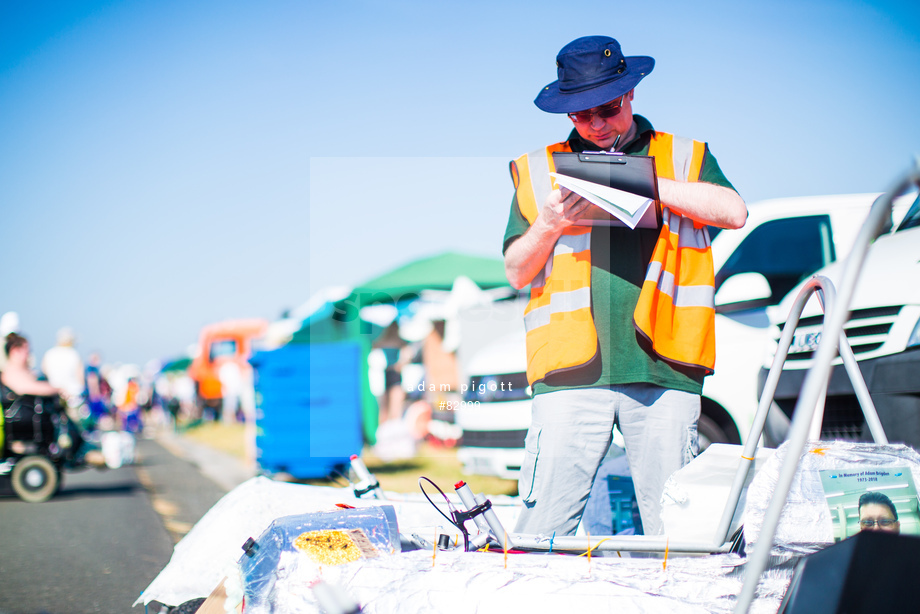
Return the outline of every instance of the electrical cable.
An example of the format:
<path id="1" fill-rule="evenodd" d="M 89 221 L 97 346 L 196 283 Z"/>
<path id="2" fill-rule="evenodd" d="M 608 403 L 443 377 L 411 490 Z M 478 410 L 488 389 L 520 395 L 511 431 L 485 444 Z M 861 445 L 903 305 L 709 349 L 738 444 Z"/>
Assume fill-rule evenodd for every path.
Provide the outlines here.
<path id="1" fill-rule="evenodd" d="M 464 541 L 464 552 L 470 552 L 470 538 L 469 533 L 465 526 L 465 522 L 491 508 L 491 501 L 487 500 L 483 503 L 474 507 L 467 511 L 461 511 L 457 509 L 443 491 L 431 480 L 424 476 L 419 477 L 419 487 L 425 497 L 440 514 L 459 530 L 463 537 Z M 452 517 L 449 517 L 435 505 L 425 490 L 422 484 L 423 479 L 435 487 L 445 500 Z"/>
<path id="2" fill-rule="evenodd" d="M 464 538 L 464 551 L 469 552 L 470 547 L 469 533 L 463 523 L 469 520 L 491 508 L 492 504 L 488 499 L 483 503 L 465 512 L 457 509 L 444 492 L 429 478 L 422 476 L 418 480 L 419 487 L 423 495 L 434 508 L 452 525 L 460 531 Z M 447 515 L 434 503 L 425 490 L 422 482 L 423 480 L 432 485 L 443 497 L 452 516 Z M 525 553 L 530 551 L 525 549 L 513 548 L 504 551 L 508 553 Z M 482 548 L 478 548 L 479 552 L 490 552 L 488 543 Z M 555 536 L 555 531 L 550 540 L 550 553 L 553 553 L 553 543 Z M 602 543 L 611 538 L 606 538 L 591 547 L 591 551 L 595 549 Z M 578 556 L 586 556 L 586 552 Z"/>
<path id="3" fill-rule="evenodd" d="M 448 508 L 452 513 L 456 510 L 446 495 L 433 481 L 426 477 L 421 476 L 418 481 L 421 492 L 433 507 L 451 524 L 460 530 L 464 531 L 452 518 L 447 516 L 430 498 L 422 485 L 422 480 L 429 482 L 444 498 L 448 506 Z"/>

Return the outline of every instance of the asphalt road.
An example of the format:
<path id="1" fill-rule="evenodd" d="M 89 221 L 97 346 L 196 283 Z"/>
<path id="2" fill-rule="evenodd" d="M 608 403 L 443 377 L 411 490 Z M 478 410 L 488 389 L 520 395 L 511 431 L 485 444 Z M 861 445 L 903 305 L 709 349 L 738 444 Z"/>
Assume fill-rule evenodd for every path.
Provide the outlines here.
<path id="1" fill-rule="evenodd" d="M 6 481 L 0 487 L 0 614 L 112 614 L 144 611 L 142 606 L 132 609 L 132 603 L 168 562 L 174 545 L 233 484 L 229 482 L 221 486 L 202 472 L 202 466 L 180 448 L 175 441 L 164 441 L 165 446 L 151 440 L 139 439 L 137 464 L 114 470 L 88 470 L 65 474 L 63 490 L 47 503 L 27 504 L 12 495 Z"/>

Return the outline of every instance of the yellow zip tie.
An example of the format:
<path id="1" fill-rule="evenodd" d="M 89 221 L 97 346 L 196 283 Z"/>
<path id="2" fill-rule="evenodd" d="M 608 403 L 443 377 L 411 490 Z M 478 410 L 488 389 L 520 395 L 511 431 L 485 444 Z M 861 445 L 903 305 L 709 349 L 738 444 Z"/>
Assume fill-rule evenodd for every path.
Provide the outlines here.
<path id="1" fill-rule="evenodd" d="M 666 547 L 664 559 L 663 564 L 663 570 L 666 570 L 668 554 L 669 552 L 669 536 L 666 541 Z"/>
<path id="2" fill-rule="evenodd" d="M 459 538 L 457 535 L 455 535 L 454 540 L 454 547 L 457 547 Z"/>
<path id="3" fill-rule="evenodd" d="M 488 552 L 489 550 L 489 545 L 491 545 L 487 542 L 484 547 L 479 549 L 478 551 L 483 552 Z"/>
<path id="4" fill-rule="evenodd" d="M 752 463 L 755 459 L 754 458 L 750 458 L 742 455 L 741 458 L 747 460 L 752 461 Z"/>
<path id="5" fill-rule="evenodd" d="M 433 548 L 432 561 L 432 566 L 434 569 L 435 565 L 436 556 L 437 548 L 437 539 L 438 535 L 437 528 L 435 528 L 435 532 Z"/>
<path id="6" fill-rule="evenodd" d="M 592 547 L 590 544 L 590 538 L 589 541 L 589 546 L 590 550 L 596 549 L 603 543 L 611 539 L 613 539 L 609 537 L 603 539 L 596 544 Z M 588 556 L 590 551 L 586 551 L 586 552 L 576 556 L 580 557 L 583 556 Z"/>
<path id="7" fill-rule="evenodd" d="M 505 533 L 504 536 L 504 568 L 507 569 L 507 533 Z"/>

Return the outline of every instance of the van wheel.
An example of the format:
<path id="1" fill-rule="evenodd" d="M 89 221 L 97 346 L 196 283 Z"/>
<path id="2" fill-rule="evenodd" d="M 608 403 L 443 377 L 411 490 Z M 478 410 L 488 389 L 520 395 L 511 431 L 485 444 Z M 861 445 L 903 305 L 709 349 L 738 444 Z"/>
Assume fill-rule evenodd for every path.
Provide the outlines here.
<path id="1" fill-rule="evenodd" d="M 716 422 L 708 416 L 701 414 L 698 421 L 699 448 L 701 452 L 707 448 L 713 443 L 730 443 L 730 439 L 724 429 Z"/>
<path id="2" fill-rule="evenodd" d="M 38 503 L 46 501 L 52 497 L 58 488 L 58 473 L 53 463 L 44 456 L 27 456 L 20 459 L 16 464 L 11 475 L 12 486 L 15 493 L 24 501 L 32 503 Z"/>

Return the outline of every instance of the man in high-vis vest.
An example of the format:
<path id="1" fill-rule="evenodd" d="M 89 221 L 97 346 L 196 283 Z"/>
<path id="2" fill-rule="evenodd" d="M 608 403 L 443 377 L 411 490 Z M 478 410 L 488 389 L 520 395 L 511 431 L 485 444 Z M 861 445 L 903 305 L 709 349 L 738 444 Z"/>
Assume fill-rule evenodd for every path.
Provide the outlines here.
<path id="1" fill-rule="evenodd" d="M 634 87 L 654 69 L 654 59 L 644 56 L 624 57 L 616 39 L 592 35 L 567 44 L 557 55 L 557 80 L 542 89 L 534 102 L 542 111 L 567 114 L 575 126 L 567 140 L 529 153 L 510 163 L 515 192 L 503 245 L 506 273 L 514 288 L 532 287 L 525 313 L 529 380 L 534 394 L 532 423 L 527 435 L 519 488 L 524 504 L 516 532 L 567 535 L 575 533 L 599 466 L 609 449 L 615 423 L 623 434 L 645 534 L 660 534 L 660 499 L 666 478 L 698 454 L 697 424 L 703 379 L 714 367 L 713 267 L 707 227 L 740 228 L 748 216 L 745 203 L 725 177 L 705 143 L 656 131 L 645 117 L 633 114 Z M 556 189 L 549 174 L 554 168 L 552 152 L 612 151 L 654 157 L 662 216 L 662 228 L 630 228 L 597 222 L 597 207 L 566 189 Z"/>

